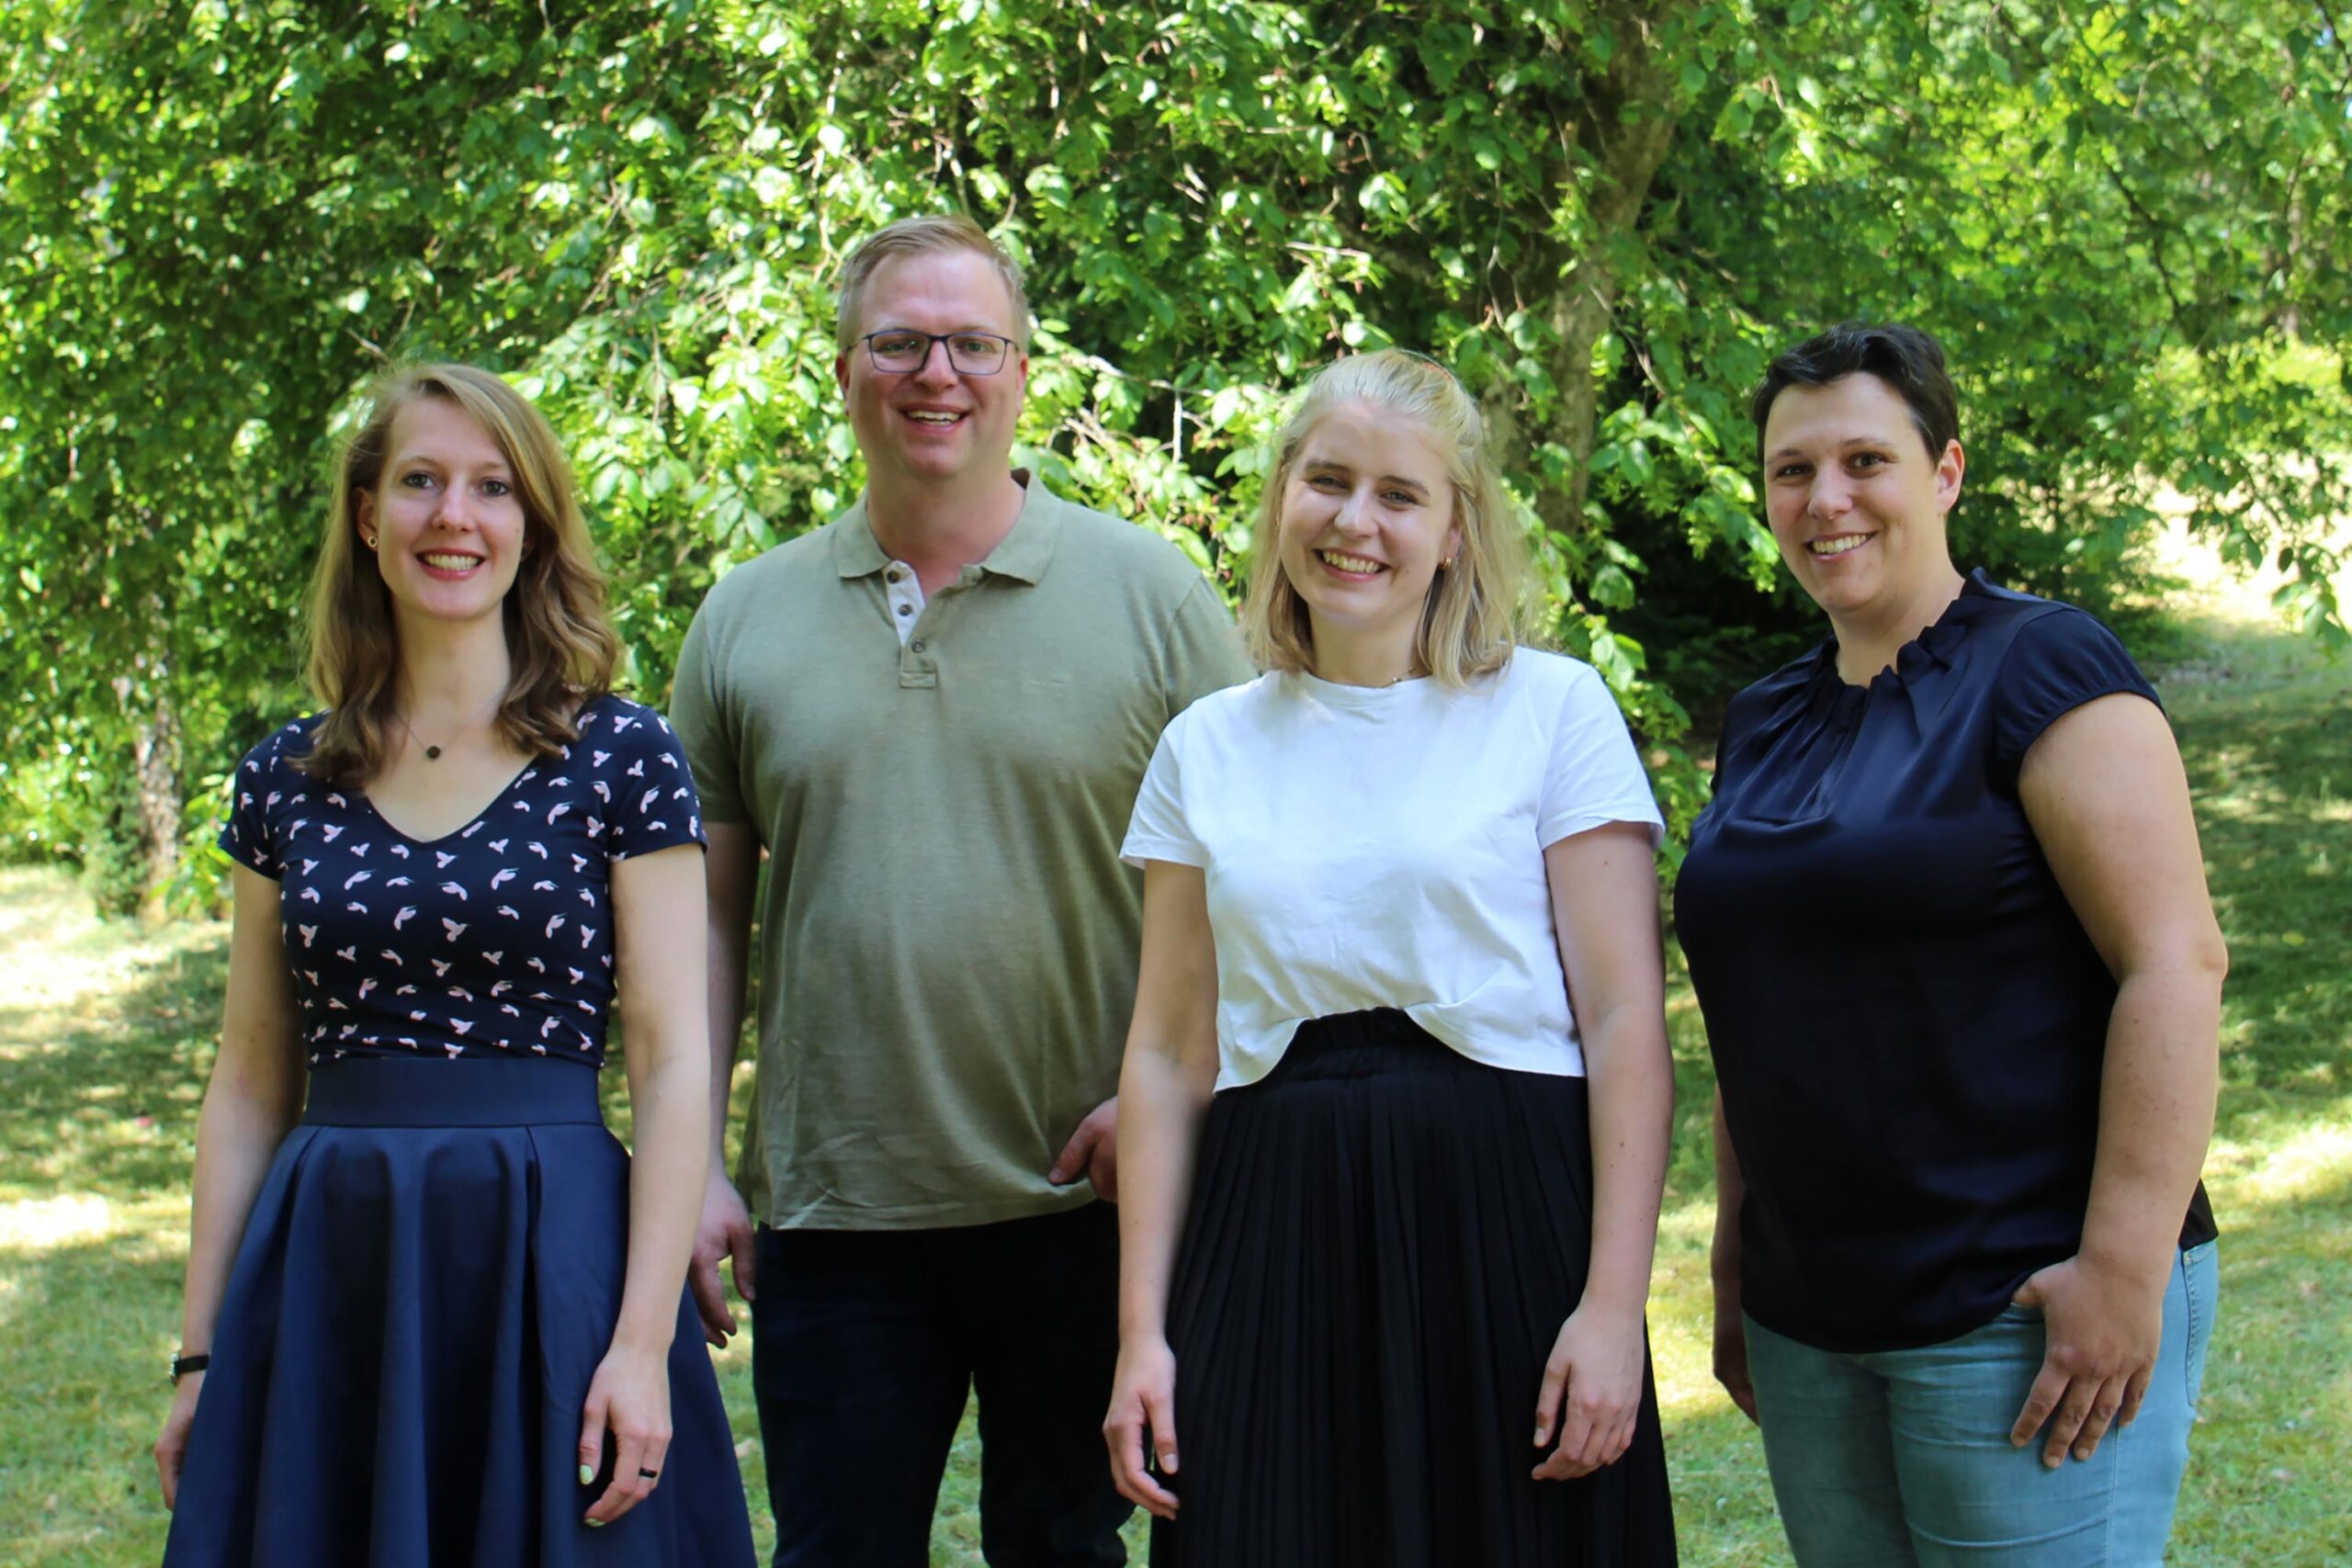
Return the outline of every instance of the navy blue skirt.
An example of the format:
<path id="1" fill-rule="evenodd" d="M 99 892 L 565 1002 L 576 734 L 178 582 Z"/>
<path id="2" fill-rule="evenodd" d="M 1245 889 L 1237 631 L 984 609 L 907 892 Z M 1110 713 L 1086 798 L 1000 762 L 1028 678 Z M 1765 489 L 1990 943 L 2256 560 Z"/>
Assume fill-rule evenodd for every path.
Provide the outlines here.
<path id="1" fill-rule="evenodd" d="M 1398 1010 L 1382 1010 L 1306 1021 L 1266 1079 L 1215 1095 L 1205 1121 L 1168 1306 L 1182 1470 L 1163 1482 L 1182 1498 L 1178 1519 L 1153 1525 L 1154 1568 L 1668 1568 L 1677 1554 L 1659 1416 L 1648 1369 L 1632 1448 L 1617 1461 L 1581 1480 L 1534 1482 L 1532 1436 L 1539 1383 L 1558 1328 L 1581 1297 L 1589 1262 L 1592 1188 L 1585 1080 L 1483 1066 L 1447 1047 Z"/>
<path id="2" fill-rule="evenodd" d="M 166 1568 L 369 1564 L 377 1568 L 749 1564 L 753 1556 L 744 1495 L 725 1411 L 691 1301 L 684 1296 L 668 1366 L 674 1434 L 654 1493 L 613 1525 L 591 1529 L 582 1517 L 606 1483 L 578 1484 L 576 1450 L 587 1390 L 616 1323 L 626 1269 L 628 1157 L 603 1124 L 593 1071 L 545 1061 L 345 1059 L 313 1070 L 303 1122 L 280 1146 L 252 1210 L 222 1303 L 165 1552 Z"/>

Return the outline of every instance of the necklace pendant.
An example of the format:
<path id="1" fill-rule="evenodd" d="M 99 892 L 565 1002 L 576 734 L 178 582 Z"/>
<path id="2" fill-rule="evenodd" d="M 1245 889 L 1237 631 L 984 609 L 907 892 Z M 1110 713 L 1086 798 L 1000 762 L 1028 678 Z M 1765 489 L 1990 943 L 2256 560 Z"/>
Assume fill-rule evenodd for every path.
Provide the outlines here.
<path id="1" fill-rule="evenodd" d="M 429 745 L 424 748 L 424 753 L 429 761 L 438 760 L 442 752 L 442 748 L 437 745 Z"/>

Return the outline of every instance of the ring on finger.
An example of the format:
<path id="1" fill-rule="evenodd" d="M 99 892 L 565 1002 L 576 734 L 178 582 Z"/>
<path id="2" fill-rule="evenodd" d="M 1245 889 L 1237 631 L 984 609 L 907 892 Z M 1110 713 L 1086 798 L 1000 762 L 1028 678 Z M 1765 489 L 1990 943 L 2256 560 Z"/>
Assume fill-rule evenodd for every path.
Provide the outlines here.
<path id="1" fill-rule="evenodd" d="M 658 1472 L 640 1468 L 637 1472 L 639 1478 L 650 1480 L 658 1480 Z"/>

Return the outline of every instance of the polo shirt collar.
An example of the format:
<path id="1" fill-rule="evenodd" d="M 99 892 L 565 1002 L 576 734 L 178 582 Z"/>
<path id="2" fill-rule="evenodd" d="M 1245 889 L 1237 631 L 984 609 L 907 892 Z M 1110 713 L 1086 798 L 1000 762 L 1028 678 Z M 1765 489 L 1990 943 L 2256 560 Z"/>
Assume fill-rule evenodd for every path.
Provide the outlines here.
<path id="1" fill-rule="evenodd" d="M 1029 468 L 1016 468 L 1012 472 L 1023 488 L 1023 502 L 1012 528 L 979 565 L 984 572 L 1010 577 L 1033 585 L 1041 581 L 1050 562 L 1062 525 L 1061 513 L 1064 505 Z M 866 496 L 863 493 L 842 516 L 836 536 L 835 552 L 839 576 L 843 579 L 863 577 L 883 570 L 890 561 L 875 536 L 866 513 Z"/>

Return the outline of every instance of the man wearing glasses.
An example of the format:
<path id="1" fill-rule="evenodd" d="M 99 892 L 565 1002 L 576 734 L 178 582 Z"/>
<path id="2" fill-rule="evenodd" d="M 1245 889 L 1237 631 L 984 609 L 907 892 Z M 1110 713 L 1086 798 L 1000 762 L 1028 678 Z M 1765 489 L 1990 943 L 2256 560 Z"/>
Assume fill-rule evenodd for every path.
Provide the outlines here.
<path id="1" fill-rule="evenodd" d="M 1028 374 L 1026 302 L 1015 265 L 968 219 L 928 216 L 888 225 L 852 253 L 840 288 L 836 377 L 866 469 L 865 493 L 843 515 L 725 576 L 697 615 L 678 666 L 673 717 L 692 758 L 707 826 L 717 1127 L 740 1033 L 761 850 L 771 857 L 760 915 L 760 1050 L 739 1196 L 715 1145 L 692 1281 L 713 1342 L 735 1330 L 716 1269 L 724 1256 L 752 1311 L 754 1377 L 781 1565 L 922 1568 L 943 1464 L 970 1389 L 980 1400 L 983 1550 L 997 1568 L 1123 1562 L 1117 1530 L 1130 1509 L 1111 1487 L 1098 1431 L 1116 1350 L 1116 1224 L 1113 1097 L 1135 981 L 1140 886 L 1117 852 L 1136 789 L 1163 726 L 1196 696 L 1250 676 L 1218 595 L 1177 549 L 1144 530 L 1063 501 L 1009 460 Z"/>

